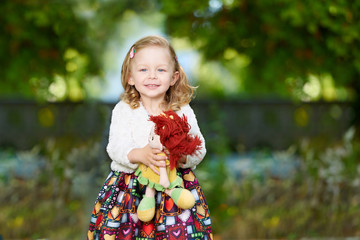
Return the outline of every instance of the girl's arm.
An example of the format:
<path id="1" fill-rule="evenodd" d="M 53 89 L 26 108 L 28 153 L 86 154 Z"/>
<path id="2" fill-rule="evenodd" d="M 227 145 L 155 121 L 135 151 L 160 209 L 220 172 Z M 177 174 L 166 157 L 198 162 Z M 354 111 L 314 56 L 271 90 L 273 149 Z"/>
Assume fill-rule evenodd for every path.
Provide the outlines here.
<path id="1" fill-rule="evenodd" d="M 186 163 L 185 163 L 180 167 L 183 168 L 190 168 L 194 169 L 202 160 L 204 157 L 206 153 L 205 140 L 202 134 L 198 125 L 196 117 L 192 108 L 188 105 L 187 105 L 182 108 L 182 112 L 178 114 L 181 116 L 183 112 L 186 116 L 189 124 L 191 128 L 189 133 L 195 136 L 199 136 L 201 140 L 202 144 L 201 145 L 201 149 L 196 152 L 192 155 L 191 156 L 187 156 Z"/>
<path id="2" fill-rule="evenodd" d="M 106 149 L 110 158 L 119 164 L 131 169 L 135 170 L 138 166 L 138 164 L 130 162 L 128 158 L 128 154 L 136 145 L 132 137 L 132 130 L 134 126 L 132 126 L 132 115 L 130 107 L 124 102 L 119 102 L 114 108 L 112 112 L 111 122 L 109 132 L 109 141 Z"/>
<path id="3" fill-rule="evenodd" d="M 142 148 L 138 148 L 138 146 L 134 140 L 132 134 L 132 129 L 136 128 L 136 122 L 133 118 L 132 110 L 127 104 L 123 102 L 119 102 L 113 109 L 109 133 L 109 142 L 106 149 L 111 159 L 116 162 L 128 168 L 135 170 L 137 169 L 139 163 L 142 163 L 148 166 L 154 171 L 154 166 L 165 166 L 164 157 L 155 155 L 160 152 L 162 152 L 158 149 L 153 149 L 147 145 Z"/>

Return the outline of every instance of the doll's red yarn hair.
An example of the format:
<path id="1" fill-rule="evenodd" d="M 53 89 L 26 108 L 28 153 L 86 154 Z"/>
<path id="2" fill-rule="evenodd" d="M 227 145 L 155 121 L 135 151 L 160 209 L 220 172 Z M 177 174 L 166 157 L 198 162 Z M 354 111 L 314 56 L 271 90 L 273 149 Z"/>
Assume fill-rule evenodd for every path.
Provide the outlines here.
<path id="1" fill-rule="evenodd" d="M 160 136 L 160 140 L 163 146 L 164 146 L 169 150 L 170 169 L 173 169 L 181 159 L 187 155 L 193 155 L 196 151 L 201 149 L 201 141 L 199 137 L 189 134 L 190 126 L 185 115 L 181 117 L 177 115 L 174 111 L 170 110 L 160 115 L 156 116 L 150 116 L 150 120 L 155 123 L 155 133 Z"/>

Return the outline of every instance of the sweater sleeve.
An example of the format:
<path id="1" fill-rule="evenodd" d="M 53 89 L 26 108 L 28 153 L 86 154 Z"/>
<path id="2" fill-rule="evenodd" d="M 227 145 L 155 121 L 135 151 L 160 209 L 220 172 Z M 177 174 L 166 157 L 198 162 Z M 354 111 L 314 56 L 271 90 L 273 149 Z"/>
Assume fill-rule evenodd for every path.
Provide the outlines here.
<path id="1" fill-rule="evenodd" d="M 187 118 L 189 124 L 191 128 L 189 133 L 193 135 L 194 136 L 199 136 L 202 143 L 201 146 L 200 150 L 199 150 L 192 155 L 187 157 L 186 163 L 182 165 L 182 168 L 190 168 L 195 169 L 197 165 L 201 162 L 204 157 L 206 153 L 205 140 L 202 134 L 198 125 L 196 117 L 192 108 L 188 105 L 187 105 L 182 108 L 182 111 L 181 116 L 183 112 Z"/>
<path id="2" fill-rule="evenodd" d="M 136 145 L 132 135 L 132 128 L 134 127 L 131 120 L 132 114 L 130 107 L 124 102 L 119 102 L 114 108 L 112 112 L 111 122 L 110 126 L 109 135 L 109 141 L 106 149 L 110 158 L 114 161 L 121 165 L 134 170 L 138 167 L 138 164 L 134 164 L 130 163 L 127 155 Z"/>

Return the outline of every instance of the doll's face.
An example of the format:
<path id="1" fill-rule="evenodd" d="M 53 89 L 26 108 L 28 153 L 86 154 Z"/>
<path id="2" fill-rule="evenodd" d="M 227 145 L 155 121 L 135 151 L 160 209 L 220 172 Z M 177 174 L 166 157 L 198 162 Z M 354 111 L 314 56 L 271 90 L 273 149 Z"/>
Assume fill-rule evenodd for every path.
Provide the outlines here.
<path id="1" fill-rule="evenodd" d="M 152 128 L 152 129 L 149 136 L 149 144 L 151 148 L 156 148 L 162 150 L 163 148 L 163 146 L 160 141 L 160 136 L 156 134 L 155 135 L 154 128 Z"/>

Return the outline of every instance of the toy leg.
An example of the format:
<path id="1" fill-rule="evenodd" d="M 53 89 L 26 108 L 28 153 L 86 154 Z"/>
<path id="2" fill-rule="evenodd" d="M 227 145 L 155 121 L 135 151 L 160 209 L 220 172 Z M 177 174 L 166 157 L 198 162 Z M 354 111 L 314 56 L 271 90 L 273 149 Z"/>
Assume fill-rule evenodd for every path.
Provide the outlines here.
<path id="1" fill-rule="evenodd" d="M 169 179 L 167 173 L 166 167 L 161 167 L 159 168 L 160 176 L 159 184 L 163 186 L 164 188 L 168 188 L 170 185 Z"/>
<path id="2" fill-rule="evenodd" d="M 172 189 L 165 189 L 165 193 L 171 197 L 176 205 L 180 208 L 184 209 L 188 209 L 192 208 L 195 204 L 195 199 L 191 192 L 189 190 L 182 188 L 176 188 Z"/>
<path id="3" fill-rule="evenodd" d="M 154 217 L 155 213 L 155 189 L 153 188 L 147 187 L 146 190 L 145 194 L 143 198 L 139 204 L 137 211 L 138 218 L 142 221 L 145 222 L 149 222 Z"/>

